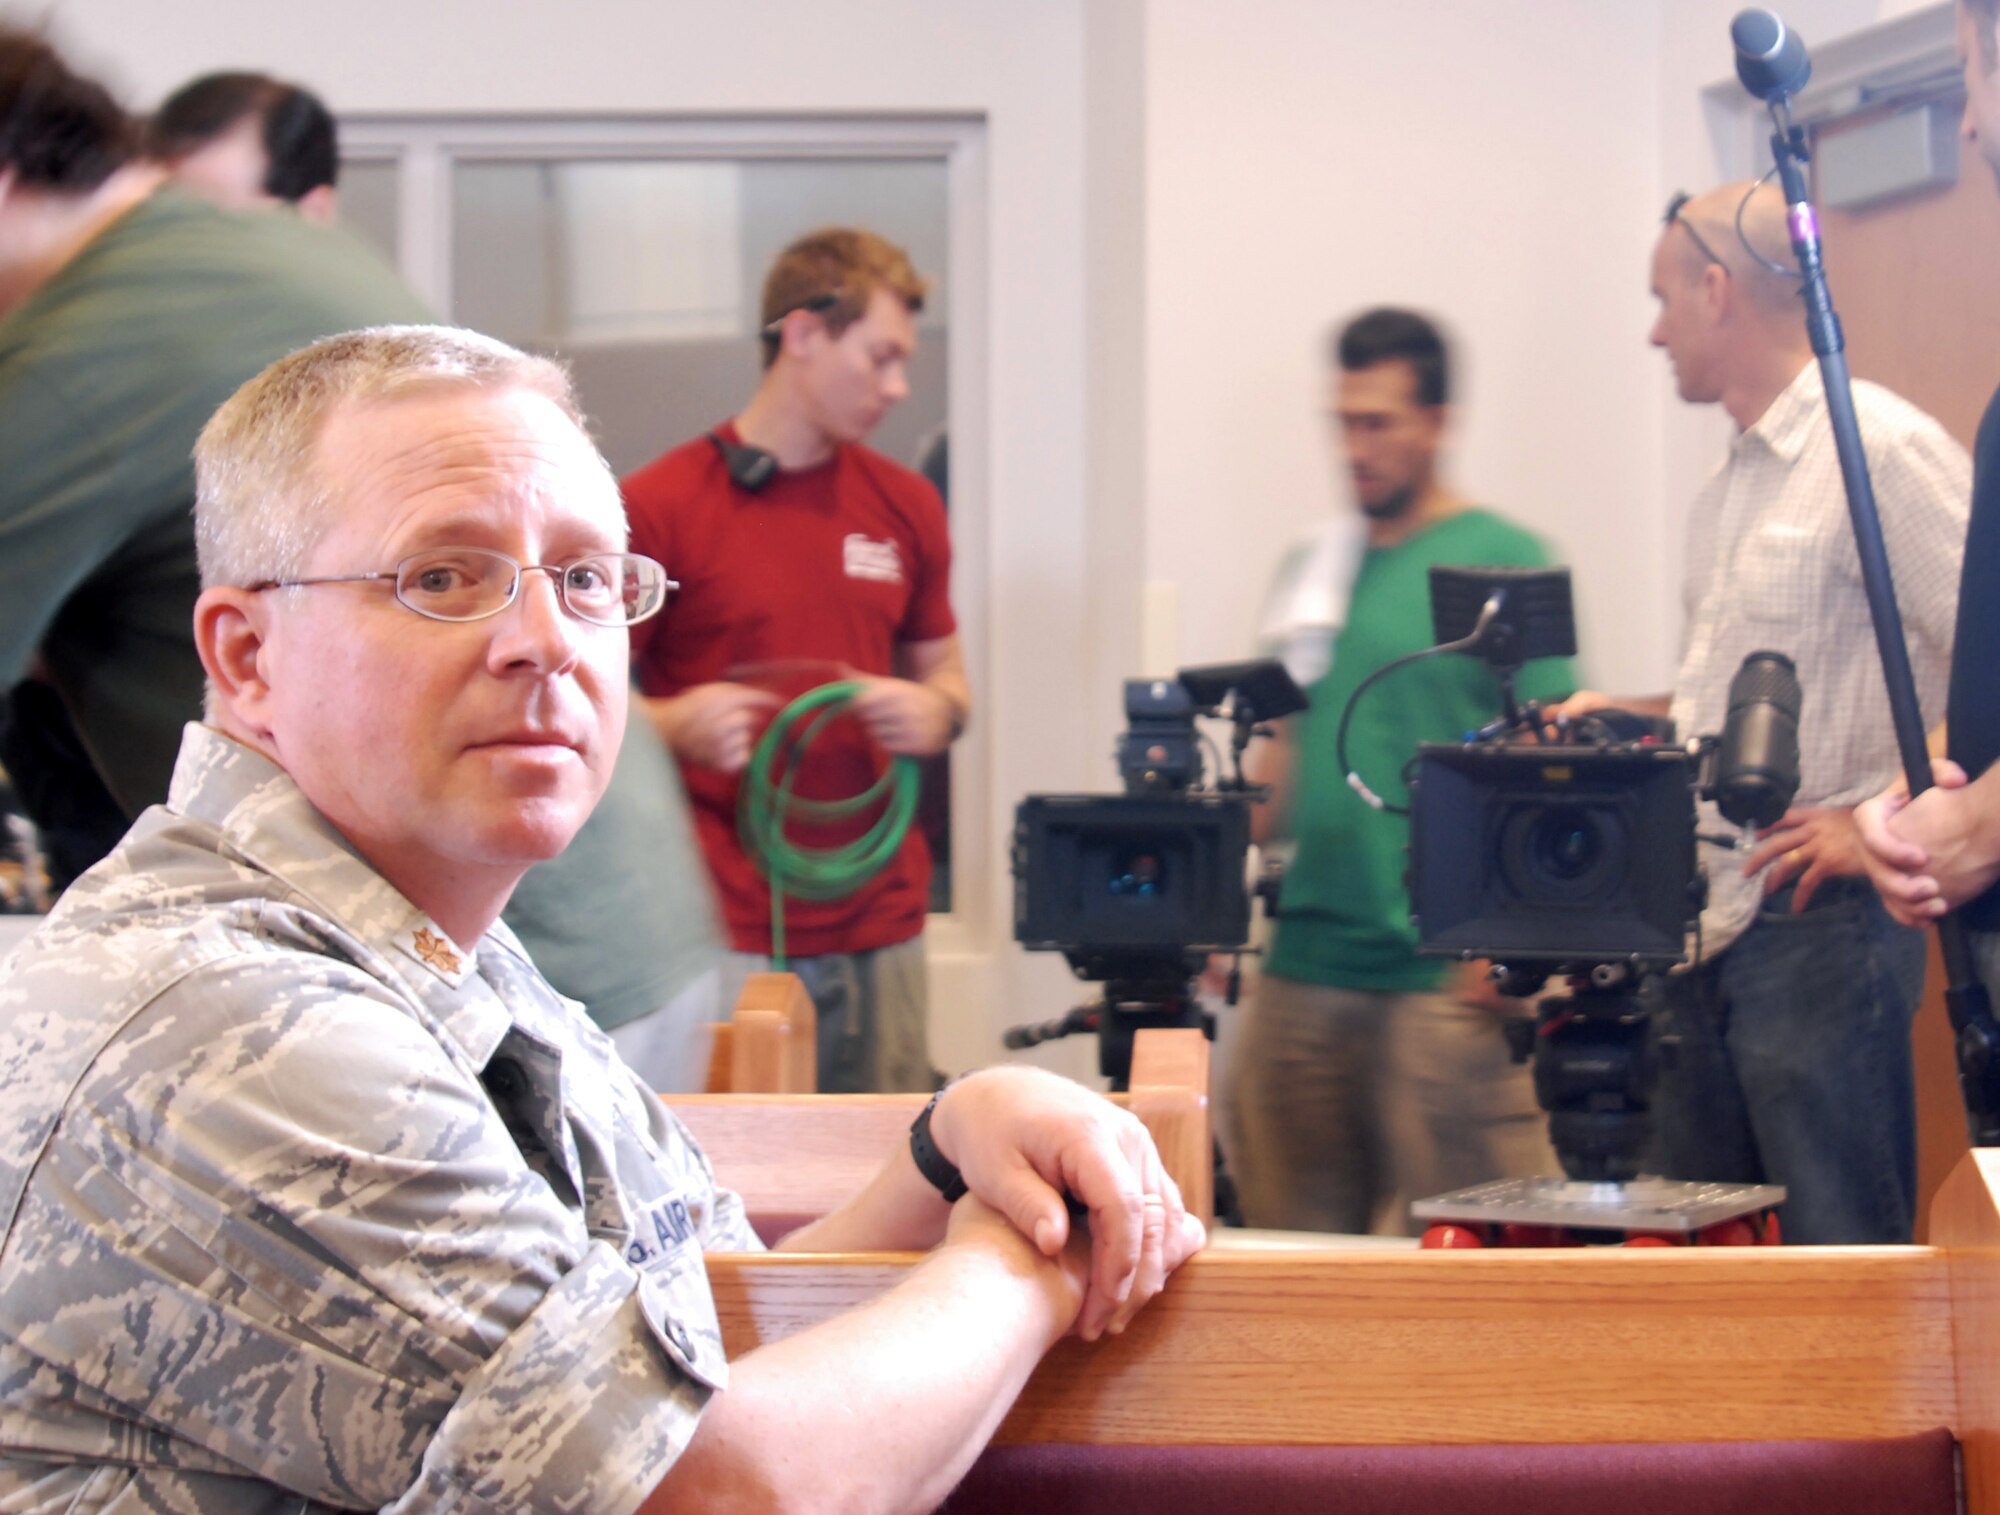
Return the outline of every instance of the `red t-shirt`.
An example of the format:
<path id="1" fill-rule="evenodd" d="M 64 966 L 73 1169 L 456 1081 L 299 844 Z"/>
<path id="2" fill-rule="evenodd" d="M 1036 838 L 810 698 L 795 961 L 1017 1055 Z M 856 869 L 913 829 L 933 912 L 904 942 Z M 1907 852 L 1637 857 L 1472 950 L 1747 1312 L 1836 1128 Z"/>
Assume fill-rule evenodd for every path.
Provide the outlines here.
<path id="1" fill-rule="evenodd" d="M 863 446 L 841 446 L 828 463 L 808 470 L 779 472 L 760 493 L 734 485 L 715 446 L 704 436 L 672 450 L 622 481 L 633 550 L 659 559 L 679 585 L 661 614 L 633 629 L 634 664 L 639 686 L 649 696 L 671 696 L 716 680 L 760 685 L 789 698 L 848 672 L 892 675 L 897 645 L 936 640 L 957 629 L 948 596 L 950 549 L 943 503 L 927 480 Z M 831 901 L 785 900 L 787 952 L 799 956 L 865 950 L 907 940 L 923 929 L 931 858 L 919 831 L 913 826 L 895 859 L 853 896 Z M 682 764 L 701 840 L 736 950 L 770 951 L 770 886 L 740 845 L 737 828 L 738 777 Z M 888 759 L 854 721 L 842 719 L 816 738 L 795 788 L 804 797 L 846 797 L 867 789 Z M 791 839 L 817 845 L 851 836 L 873 818 L 867 815 L 845 829 L 792 826 Z"/>

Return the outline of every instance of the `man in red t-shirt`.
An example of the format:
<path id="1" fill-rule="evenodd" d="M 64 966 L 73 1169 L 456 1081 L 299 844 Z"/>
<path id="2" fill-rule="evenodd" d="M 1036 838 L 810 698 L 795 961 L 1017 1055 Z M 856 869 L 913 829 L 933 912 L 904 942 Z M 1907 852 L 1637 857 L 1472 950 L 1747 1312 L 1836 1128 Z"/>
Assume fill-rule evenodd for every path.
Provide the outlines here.
<path id="1" fill-rule="evenodd" d="M 633 658 L 647 713 L 681 763 L 741 974 L 767 965 L 772 948 L 770 887 L 737 835 L 739 778 L 765 725 L 785 701 L 832 679 L 856 679 L 862 686 L 847 715 L 814 740 L 795 791 L 804 797 L 846 797 L 866 789 L 889 756 L 941 753 L 965 727 L 971 701 L 948 591 L 950 551 L 942 501 L 928 482 L 861 443 L 905 394 L 925 285 L 901 249 L 866 231 L 837 229 L 809 234 L 782 253 L 765 281 L 762 309 L 765 373 L 737 418 L 667 453 L 623 481 L 634 550 L 658 558 L 680 584 L 664 613 L 636 629 Z M 805 981 L 819 1011 L 819 1087 L 823 1092 L 914 1091 L 932 1086 L 922 941 L 931 859 L 914 827 L 889 865 L 843 899 L 784 901 L 785 964 Z M 866 820 L 846 828 L 792 826 L 793 839 L 818 844 L 850 837 Z"/>

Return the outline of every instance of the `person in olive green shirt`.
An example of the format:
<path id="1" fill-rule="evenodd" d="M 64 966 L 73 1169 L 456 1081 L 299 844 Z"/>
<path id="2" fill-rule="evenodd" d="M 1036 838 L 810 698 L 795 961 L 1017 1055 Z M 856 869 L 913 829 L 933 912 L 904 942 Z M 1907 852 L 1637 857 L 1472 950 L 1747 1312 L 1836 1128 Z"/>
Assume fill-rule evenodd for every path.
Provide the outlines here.
<path id="1" fill-rule="evenodd" d="M 1347 783 L 1336 754 L 1336 730 L 1355 686 L 1383 664 L 1433 644 L 1427 572 L 1432 565 L 1545 565 L 1548 556 L 1533 535 L 1460 498 L 1438 477 L 1449 399 L 1448 353 L 1435 325 L 1415 312 L 1376 309 L 1349 323 L 1335 338 L 1334 407 L 1365 538 L 1351 585 L 1332 586 L 1321 598 L 1347 594 L 1328 669 L 1310 685 L 1311 709 L 1292 719 L 1276 749 L 1276 827 L 1295 845 L 1261 982 L 1236 1019 L 1224 1092 L 1228 1153 L 1245 1222 L 1255 1227 L 1352 1232 L 1405 1230 L 1410 1201 L 1493 1178 L 1557 1171 L 1527 1070 L 1508 1056 L 1499 1018 L 1510 1010 L 1483 980 L 1483 964 L 1459 965 L 1418 957 L 1406 886 L 1408 819 L 1370 807 Z M 1397 805 L 1408 800 L 1403 774 L 1420 741 L 1453 741 L 1498 715 L 1503 701 L 1495 675 L 1479 660 L 1450 654 L 1401 669 L 1363 696 L 1349 723 L 1348 762 L 1375 793 Z M 1575 686 L 1565 659 L 1528 663 L 1518 679 L 1521 698 L 1557 697 Z"/>
<path id="2" fill-rule="evenodd" d="M 41 37 L 0 30 L 0 361 L 0 691 L 35 678 L 44 687 L 15 696 L 7 748 L 9 769 L 26 792 L 60 802 L 94 786 L 100 808 L 108 791 L 111 831 L 166 793 L 184 722 L 200 718 L 202 682 L 189 621 L 198 589 L 192 519 L 192 444 L 203 422 L 240 383 L 275 359 L 321 336 L 361 326 L 427 319 L 422 305 L 377 257 L 349 238 L 280 214 L 234 216 L 165 187 L 162 170 L 139 157 L 136 131 L 103 87 L 74 73 Z M 58 755 L 79 741 L 95 776 Z"/>
<path id="3" fill-rule="evenodd" d="M 168 186 L 163 168 L 138 156 L 138 132 L 104 88 L 72 71 L 44 39 L 0 26 L 0 170 L 11 176 L 0 196 L 0 693 L 8 693 L 2 765 L 22 790 L 63 884 L 104 855 L 143 808 L 164 801 L 184 724 L 202 718 L 202 673 L 193 643 L 192 612 L 197 594 L 191 453 L 198 431 L 225 397 L 275 359 L 336 331 L 429 320 L 419 299 L 362 243 L 283 207 L 232 214 Z M 555 987 L 582 1003 L 655 1089 L 698 1087 L 707 1057 L 701 1024 L 720 1015 L 721 934 L 685 806 L 663 747 L 649 733 L 629 735 L 605 798 L 565 853 L 529 872 L 506 916 Z"/>

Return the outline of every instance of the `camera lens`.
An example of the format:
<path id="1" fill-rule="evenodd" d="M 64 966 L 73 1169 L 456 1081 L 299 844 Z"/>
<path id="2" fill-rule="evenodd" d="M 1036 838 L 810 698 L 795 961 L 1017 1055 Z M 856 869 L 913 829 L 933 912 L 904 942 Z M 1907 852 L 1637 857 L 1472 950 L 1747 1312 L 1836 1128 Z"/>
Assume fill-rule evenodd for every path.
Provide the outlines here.
<path id="1" fill-rule="evenodd" d="M 1108 888 L 1112 894 L 1130 897 L 1149 898 L 1159 893 L 1164 881 L 1162 860 L 1155 854 L 1148 851 L 1122 855 L 1114 862 Z"/>
<path id="2" fill-rule="evenodd" d="M 1497 863 L 1518 905 L 1530 908 L 1606 908 L 1624 884 L 1630 863 L 1628 829 L 1615 805 L 1539 799 L 1517 801 L 1505 814 L 1499 829 Z"/>
<path id="3" fill-rule="evenodd" d="M 1587 876 L 1602 855 L 1603 847 L 1601 834 L 1594 819 L 1584 812 L 1572 807 L 1559 807 L 1546 813 L 1534 830 L 1531 843 L 1539 866 L 1555 879 L 1573 881 Z"/>

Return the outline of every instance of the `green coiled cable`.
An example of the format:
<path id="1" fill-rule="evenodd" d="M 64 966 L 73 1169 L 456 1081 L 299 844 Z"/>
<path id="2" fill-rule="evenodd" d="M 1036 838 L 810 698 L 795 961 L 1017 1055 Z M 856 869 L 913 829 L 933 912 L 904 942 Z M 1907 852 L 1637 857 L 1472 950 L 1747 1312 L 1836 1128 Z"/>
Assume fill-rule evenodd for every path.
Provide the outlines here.
<path id="1" fill-rule="evenodd" d="M 805 755 L 824 728 L 839 716 L 864 686 L 851 680 L 823 684 L 794 699 L 773 718 L 753 751 L 738 794 L 738 831 L 746 851 L 769 881 L 772 894 L 772 961 L 779 971 L 786 966 L 783 909 L 785 895 L 808 900 L 837 899 L 855 891 L 888 864 L 899 850 L 915 814 L 920 790 L 920 765 L 914 757 L 896 756 L 868 789 L 852 797 L 824 800 L 796 796 L 792 790 Z M 827 823 L 853 816 L 879 804 L 882 812 L 862 835 L 833 847 L 813 847 L 793 842 L 784 833 L 792 820 Z"/>

